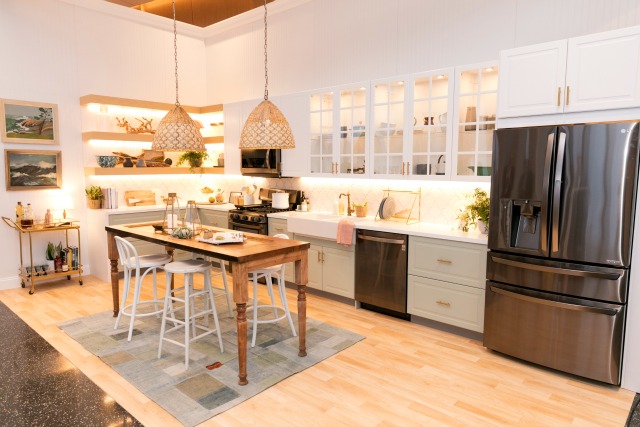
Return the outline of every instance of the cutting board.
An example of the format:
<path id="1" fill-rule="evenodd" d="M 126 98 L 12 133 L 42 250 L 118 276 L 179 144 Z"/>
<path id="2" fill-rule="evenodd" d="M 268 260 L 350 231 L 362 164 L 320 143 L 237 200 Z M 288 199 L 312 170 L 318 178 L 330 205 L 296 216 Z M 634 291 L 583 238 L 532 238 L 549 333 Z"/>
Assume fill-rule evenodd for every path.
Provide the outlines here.
<path id="1" fill-rule="evenodd" d="M 129 190 L 131 191 L 126 191 L 124 196 L 127 206 L 132 206 L 155 205 L 156 201 L 155 193 L 150 190 Z"/>

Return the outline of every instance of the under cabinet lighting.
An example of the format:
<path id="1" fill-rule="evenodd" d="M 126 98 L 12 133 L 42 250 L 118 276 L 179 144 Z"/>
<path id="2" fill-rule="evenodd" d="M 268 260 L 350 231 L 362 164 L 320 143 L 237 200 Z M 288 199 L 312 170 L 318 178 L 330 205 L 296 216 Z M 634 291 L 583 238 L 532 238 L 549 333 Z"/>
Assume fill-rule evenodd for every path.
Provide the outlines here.
<path id="1" fill-rule="evenodd" d="M 490 72 L 494 70 L 493 67 L 487 67 L 489 68 L 485 68 L 486 73 L 487 72 Z"/>
<path id="2" fill-rule="evenodd" d="M 435 78 L 439 79 L 443 79 L 445 76 L 441 74 L 442 75 L 439 75 Z"/>

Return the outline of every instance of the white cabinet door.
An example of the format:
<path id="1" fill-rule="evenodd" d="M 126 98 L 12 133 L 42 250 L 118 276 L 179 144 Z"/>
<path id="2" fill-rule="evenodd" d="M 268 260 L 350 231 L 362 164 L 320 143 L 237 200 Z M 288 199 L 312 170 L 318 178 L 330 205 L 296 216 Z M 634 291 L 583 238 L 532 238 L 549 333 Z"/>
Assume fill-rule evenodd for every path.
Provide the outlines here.
<path id="1" fill-rule="evenodd" d="M 355 293 L 354 278 L 355 252 L 326 247 L 324 247 L 322 256 L 323 262 L 323 290 L 331 293 L 349 298 L 354 298 Z"/>
<path id="2" fill-rule="evenodd" d="M 640 105 L 640 27 L 632 27 L 613 31 L 579 37 L 569 39 L 567 65 L 565 107 L 565 112 L 572 112 L 605 109 L 636 107 Z"/>
<path id="3" fill-rule="evenodd" d="M 295 141 L 295 149 L 282 149 L 282 176 L 287 177 L 295 177 L 308 176 L 309 136 L 309 122 L 308 118 L 309 106 L 309 97 L 305 94 L 296 94 L 287 96 L 274 97 L 272 101 L 281 111 L 287 120 L 291 128 Z"/>
<path id="4" fill-rule="evenodd" d="M 322 281 L 323 275 L 322 252 L 322 247 L 317 245 L 311 244 L 308 253 L 308 282 L 307 286 L 314 289 L 323 290 Z"/>
<path id="5" fill-rule="evenodd" d="M 241 162 L 239 145 L 241 132 L 245 121 L 246 116 L 245 109 L 248 102 L 239 102 L 224 105 L 224 115 L 225 119 L 224 134 L 225 174 L 240 175 L 240 170 Z"/>
<path id="6" fill-rule="evenodd" d="M 500 69 L 498 111 L 498 116 L 501 118 L 555 113 L 563 111 L 567 44 L 566 40 L 556 41 L 506 50 L 500 52 Z"/>

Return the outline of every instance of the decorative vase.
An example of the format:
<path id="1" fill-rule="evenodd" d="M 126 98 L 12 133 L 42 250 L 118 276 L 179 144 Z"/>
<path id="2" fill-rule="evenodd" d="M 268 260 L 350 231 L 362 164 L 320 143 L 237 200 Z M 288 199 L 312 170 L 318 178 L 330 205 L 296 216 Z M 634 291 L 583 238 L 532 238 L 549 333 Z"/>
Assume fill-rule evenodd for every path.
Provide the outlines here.
<path id="1" fill-rule="evenodd" d="M 54 260 L 54 268 L 56 272 L 62 270 L 62 258 L 60 257 L 56 257 Z"/>
<path id="2" fill-rule="evenodd" d="M 136 167 L 146 167 L 146 163 L 144 159 L 143 158 L 139 158 L 137 162 Z"/>
<path id="3" fill-rule="evenodd" d="M 131 158 L 130 157 L 126 157 L 123 163 L 123 167 L 133 167 L 133 163 Z"/>
<path id="4" fill-rule="evenodd" d="M 483 234 L 488 234 L 488 228 L 487 224 L 483 221 L 481 220 L 477 220 L 476 225 L 477 223 L 477 229 Z"/>

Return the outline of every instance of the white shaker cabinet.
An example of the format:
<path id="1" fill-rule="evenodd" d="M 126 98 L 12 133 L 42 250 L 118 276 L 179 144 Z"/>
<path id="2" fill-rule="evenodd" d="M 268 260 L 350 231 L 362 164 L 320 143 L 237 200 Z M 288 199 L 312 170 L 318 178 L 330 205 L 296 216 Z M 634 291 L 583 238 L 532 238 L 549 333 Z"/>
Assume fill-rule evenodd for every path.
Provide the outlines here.
<path id="1" fill-rule="evenodd" d="M 484 244 L 467 243 L 413 236 L 409 237 L 408 268 L 408 283 L 407 309 L 410 314 L 478 332 L 483 332 L 486 265 L 487 248 Z"/>
<path id="2" fill-rule="evenodd" d="M 500 74 L 498 114 L 500 118 L 636 107 L 640 106 L 640 27 L 630 27 L 617 30 L 506 50 L 500 53 Z"/>

